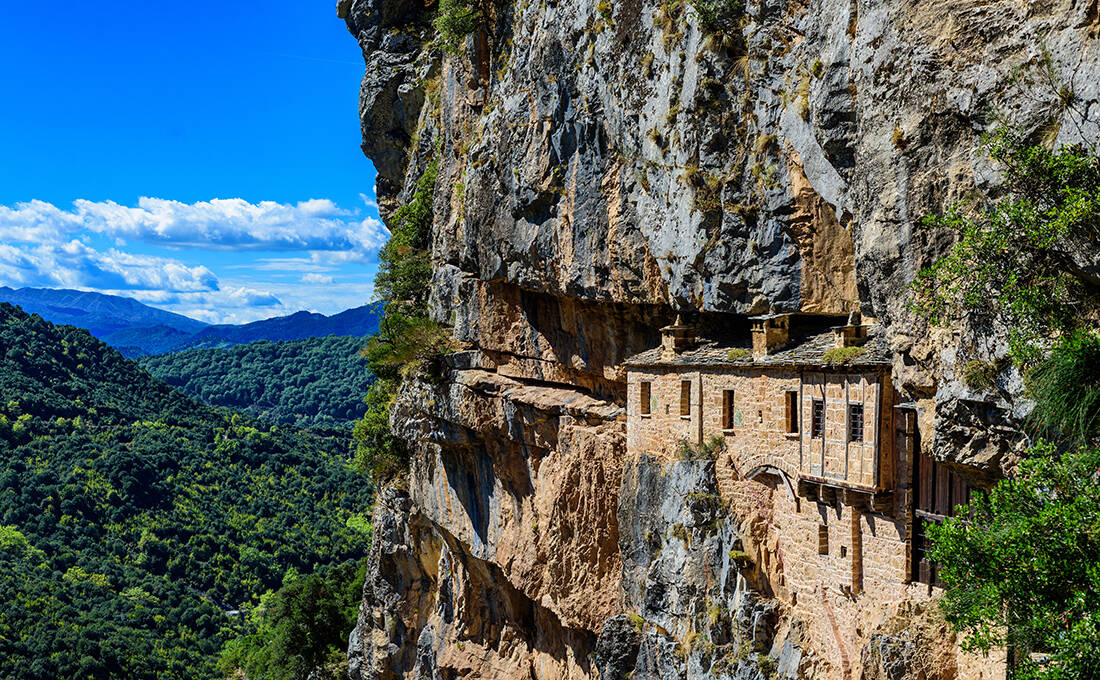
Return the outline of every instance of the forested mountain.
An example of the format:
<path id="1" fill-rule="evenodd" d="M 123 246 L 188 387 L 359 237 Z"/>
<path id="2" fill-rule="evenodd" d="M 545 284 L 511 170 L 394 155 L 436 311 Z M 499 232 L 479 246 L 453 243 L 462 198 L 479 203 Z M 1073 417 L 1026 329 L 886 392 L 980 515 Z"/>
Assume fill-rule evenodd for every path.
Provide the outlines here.
<path id="1" fill-rule="evenodd" d="M 240 325 L 213 325 L 203 329 L 190 338 L 173 347 L 170 351 L 181 351 L 186 349 L 224 347 L 264 340 L 279 341 L 336 335 L 364 337 L 376 333 L 379 321 L 378 311 L 373 304 L 347 310 L 330 316 L 304 311 L 300 311 L 288 316 L 267 319 Z"/>
<path id="2" fill-rule="evenodd" d="M 126 329 L 139 328 L 164 327 L 179 332 L 187 337 L 204 328 L 207 324 L 182 315 L 151 307 L 130 298 L 91 292 L 63 289 L 19 288 L 0 287 L 0 302 L 7 302 L 22 307 L 25 312 L 41 315 L 45 319 L 56 324 L 70 324 L 89 330 L 94 336 L 107 340 L 107 336 Z"/>
<path id="3" fill-rule="evenodd" d="M 81 329 L 51 324 L 0 303 L 0 548 L 0 678 L 27 680 L 63 678 L 146 678 L 190 680 L 219 677 L 215 665 L 220 648 L 229 640 L 252 633 L 261 621 L 246 614 L 266 591 L 363 555 L 367 547 L 369 488 L 347 466 L 348 441 L 266 424 L 200 404 L 156 379 Z"/>
<path id="4" fill-rule="evenodd" d="M 305 311 L 238 325 L 226 324 L 211 325 L 184 316 L 148 306 L 130 298 L 72 290 L 0 287 L 0 301 L 21 306 L 25 312 L 37 314 L 54 324 L 69 324 L 85 329 L 130 358 L 196 348 L 226 347 L 264 340 L 277 341 L 336 335 L 365 337 L 378 331 L 378 310 L 373 306 L 362 306 L 328 316 Z"/>
<path id="5" fill-rule="evenodd" d="M 282 342 L 264 341 L 222 349 L 195 349 L 172 354 L 141 358 L 138 363 L 153 375 L 191 396 L 211 404 L 239 409 L 273 422 L 303 426 L 345 426 L 363 416 L 366 406 L 363 398 L 370 386 L 371 376 L 358 352 L 365 342 L 361 337 L 330 336 Z"/>

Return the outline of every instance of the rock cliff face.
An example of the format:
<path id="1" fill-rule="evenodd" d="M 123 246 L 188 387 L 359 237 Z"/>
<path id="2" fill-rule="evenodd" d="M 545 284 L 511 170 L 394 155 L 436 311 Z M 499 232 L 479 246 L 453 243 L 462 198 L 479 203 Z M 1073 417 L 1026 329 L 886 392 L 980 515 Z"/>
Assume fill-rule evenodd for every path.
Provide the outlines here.
<path id="1" fill-rule="evenodd" d="M 853 618 L 859 649 L 813 636 L 774 586 L 783 565 L 749 522 L 716 501 L 714 463 L 625 459 L 623 359 L 658 344 L 657 330 L 680 311 L 713 332 L 744 326 L 744 315 L 774 312 L 840 316 L 856 310 L 879 321 L 894 356 L 893 387 L 919 408 L 922 439 L 938 457 L 983 480 L 998 475 L 1011 460 L 1018 377 L 1009 368 L 998 377 L 998 396 L 974 393 L 958 377 L 967 360 L 998 358 L 1005 350 L 996 329 L 929 330 L 907 311 L 905 291 L 915 274 L 950 244 L 918 227 L 920 217 L 977 191 L 995 197 L 999 179 L 977 148 L 996 111 L 1033 134 L 1061 142 L 1097 138 L 1100 113 L 1100 17 L 1095 0 L 1008 1 L 752 0 L 721 27 L 706 27 L 686 0 L 521 0 L 492 2 L 483 41 L 472 35 L 457 55 L 434 48 L 433 3 L 403 0 L 340 0 L 338 11 L 361 46 L 367 66 L 360 107 L 365 153 L 376 163 L 383 218 L 409 196 L 433 156 L 440 162 L 434 199 L 432 312 L 465 346 L 443 382 L 408 381 L 392 416 L 393 426 L 415 449 L 406 488 L 387 490 L 378 500 L 371 575 L 348 655 L 353 678 L 764 677 L 899 678 L 972 676 L 928 604 L 915 599 L 892 604 L 890 616 Z M 1025 86 L 1011 76 L 1023 64 L 1048 84 Z M 1073 93 L 1069 108 L 1056 90 Z"/>

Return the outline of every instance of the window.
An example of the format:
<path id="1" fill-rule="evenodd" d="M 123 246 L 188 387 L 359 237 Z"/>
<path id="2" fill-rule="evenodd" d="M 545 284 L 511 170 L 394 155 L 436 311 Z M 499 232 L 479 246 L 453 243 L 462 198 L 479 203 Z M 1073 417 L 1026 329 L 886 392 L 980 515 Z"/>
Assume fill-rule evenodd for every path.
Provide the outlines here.
<path id="1" fill-rule="evenodd" d="M 724 390 L 722 402 L 723 406 L 722 415 L 722 428 L 725 430 L 732 430 L 734 427 L 734 390 Z"/>
<path id="2" fill-rule="evenodd" d="M 795 434 L 799 432 L 798 425 L 798 391 L 785 391 L 785 398 L 786 424 L 786 433 Z"/>
<path id="3" fill-rule="evenodd" d="M 814 439 L 823 437 L 824 425 L 824 401 L 815 398 L 812 402 L 811 425 L 811 435 Z"/>
<path id="4" fill-rule="evenodd" d="M 651 382 L 647 381 L 640 382 L 639 412 L 643 415 L 649 415 L 651 412 Z"/>
<path id="5" fill-rule="evenodd" d="M 691 395 L 691 388 L 692 384 L 690 380 L 682 380 L 681 385 L 680 412 L 681 417 L 686 417 L 691 415 L 691 407 L 690 403 Z"/>
<path id="6" fill-rule="evenodd" d="M 828 526 L 823 523 L 819 523 L 818 528 L 818 555 L 828 555 L 829 549 L 829 535 Z"/>
<path id="7" fill-rule="evenodd" d="M 863 435 L 864 431 L 864 408 L 862 404 L 850 404 L 848 407 L 848 437 L 850 442 L 862 442 L 864 439 Z"/>

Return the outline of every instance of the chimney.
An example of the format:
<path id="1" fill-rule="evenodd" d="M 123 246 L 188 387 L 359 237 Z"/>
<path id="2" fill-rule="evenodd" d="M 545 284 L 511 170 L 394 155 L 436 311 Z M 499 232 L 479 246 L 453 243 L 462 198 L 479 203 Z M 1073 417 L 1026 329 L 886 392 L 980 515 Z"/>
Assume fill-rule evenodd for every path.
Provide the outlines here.
<path id="1" fill-rule="evenodd" d="M 752 319 L 752 350 L 754 358 L 766 356 L 784 347 L 789 341 L 789 314 L 780 314 Z"/>
<path id="2" fill-rule="evenodd" d="M 662 336 L 662 360 L 669 360 L 692 346 L 696 341 L 695 327 L 684 324 L 679 313 L 673 325 L 667 326 L 660 329 Z"/>
<path id="3" fill-rule="evenodd" d="M 867 326 L 863 325 L 860 311 L 854 311 L 850 313 L 847 324 L 834 329 L 835 346 L 839 348 L 858 346 L 863 344 L 867 339 Z"/>

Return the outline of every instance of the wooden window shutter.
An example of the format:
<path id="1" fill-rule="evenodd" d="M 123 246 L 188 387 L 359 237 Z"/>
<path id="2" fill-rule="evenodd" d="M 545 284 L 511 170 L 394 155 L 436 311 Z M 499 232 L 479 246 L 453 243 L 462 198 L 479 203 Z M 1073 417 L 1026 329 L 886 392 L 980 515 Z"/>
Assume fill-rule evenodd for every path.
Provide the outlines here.
<path id="1" fill-rule="evenodd" d="M 723 390 L 723 397 L 722 426 L 724 430 L 730 430 L 734 428 L 734 390 Z"/>
<path id="2" fill-rule="evenodd" d="M 785 406 L 786 414 L 785 412 L 786 433 L 799 433 L 798 416 L 798 391 L 787 391 L 785 393 L 786 401 Z"/>
<path id="3" fill-rule="evenodd" d="M 691 406 L 690 402 L 691 396 L 691 390 L 692 384 L 690 380 L 681 380 L 681 387 L 680 410 L 680 416 L 690 416 L 691 412 Z"/>
<path id="4" fill-rule="evenodd" d="M 647 381 L 640 382 L 639 412 L 643 415 L 649 415 L 651 412 L 651 382 Z"/>

